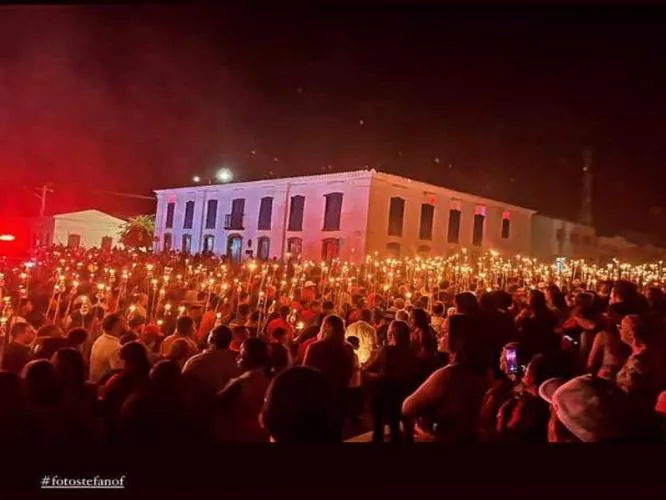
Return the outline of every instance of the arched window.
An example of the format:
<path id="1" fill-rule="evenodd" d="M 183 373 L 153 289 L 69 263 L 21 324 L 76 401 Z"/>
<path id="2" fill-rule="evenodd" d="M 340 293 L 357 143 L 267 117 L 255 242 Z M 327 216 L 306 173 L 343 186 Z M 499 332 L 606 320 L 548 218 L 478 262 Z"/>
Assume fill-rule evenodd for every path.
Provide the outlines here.
<path id="1" fill-rule="evenodd" d="M 341 211 L 343 199 L 343 193 L 330 193 L 325 195 L 325 207 L 323 229 L 325 231 L 335 231 L 340 230 Z"/>
<path id="2" fill-rule="evenodd" d="M 243 240 L 242 236 L 237 234 L 233 234 L 228 237 L 227 242 L 227 257 L 233 265 L 239 265 L 242 259 L 242 246 Z"/>
<path id="3" fill-rule="evenodd" d="M 302 231 L 303 227 L 304 205 L 305 197 L 300 195 L 296 195 L 291 197 L 288 226 L 288 231 Z"/>
<path id="4" fill-rule="evenodd" d="M 208 234 L 204 236 L 203 245 L 203 251 L 206 252 L 213 252 L 214 250 L 214 239 L 215 239 L 213 235 Z"/>
<path id="5" fill-rule="evenodd" d="M 419 238 L 423 240 L 432 240 L 434 213 L 435 207 L 431 204 L 421 204 L 421 213 L 419 234 Z"/>

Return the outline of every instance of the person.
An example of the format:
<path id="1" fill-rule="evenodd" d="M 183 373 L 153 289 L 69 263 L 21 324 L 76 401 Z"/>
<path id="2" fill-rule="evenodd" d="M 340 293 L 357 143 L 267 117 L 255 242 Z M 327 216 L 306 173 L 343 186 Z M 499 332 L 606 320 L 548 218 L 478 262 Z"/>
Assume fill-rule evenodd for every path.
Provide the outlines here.
<path id="1" fill-rule="evenodd" d="M 65 417 L 61 402 L 62 393 L 57 378 L 53 364 L 47 359 L 31 360 L 23 369 L 22 374 L 28 406 L 27 422 L 31 427 L 32 439 L 41 444 L 63 444 L 67 442 L 68 435 Z"/>
<path id="2" fill-rule="evenodd" d="M 306 352 L 303 365 L 320 369 L 331 385 L 333 392 L 336 396 L 339 403 L 340 414 L 342 418 L 345 394 L 353 373 L 353 347 L 344 340 L 345 333 L 344 322 L 340 316 L 330 315 L 325 318 L 322 324 L 318 340 L 310 345 Z"/>
<path id="3" fill-rule="evenodd" d="M 631 353 L 617 375 L 616 380 L 617 386 L 630 396 L 632 403 L 642 410 L 647 414 L 652 410 L 657 397 L 665 385 L 664 368 L 661 362 L 661 353 L 653 347 L 648 326 L 642 318 L 634 313 L 623 317 L 620 326 L 620 335 L 622 342 L 631 347 Z"/>
<path id="4" fill-rule="evenodd" d="M 111 420 L 115 420 L 122 406 L 128 397 L 134 392 L 142 388 L 147 382 L 150 370 L 150 366 L 144 346 L 135 340 L 122 346 L 120 350 L 120 358 L 123 362 L 123 369 L 118 373 L 112 375 L 101 390 L 101 398 L 103 402 L 104 412 L 107 418 Z"/>
<path id="5" fill-rule="evenodd" d="M 502 371 L 499 365 L 502 352 L 505 345 L 517 339 L 517 333 L 514 321 L 506 312 L 502 311 L 498 308 L 497 300 L 494 293 L 486 293 L 482 294 L 479 302 L 482 313 L 482 323 L 481 330 L 484 332 L 479 340 L 480 346 L 487 358 L 488 365 L 493 369 L 496 374 L 501 377 Z"/>
<path id="6" fill-rule="evenodd" d="M 164 442 L 165 436 L 169 439 L 170 444 L 184 444 L 190 442 L 198 437 L 188 417 L 183 391 L 181 370 L 176 364 L 168 360 L 160 360 L 151 369 L 148 383 L 128 397 L 120 411 L 118 421 L 118 439 L 122 442 L 152 444 L 158 445 Z"/>
<path id="7" fill-rule="evenodd" d="M 278 328 L 273 331 L 273 341 L 268 344 L 269 353 L 271 360 L 272 374 L 274 375 L 293 364 L 293 357 L 291 353 L 290 333 L 284 328 Z"/>
<path id="8" fill-rule="evenodd" d="M 209 334 L 215 326 L 217 316 L 218 296 L 211 295 L 207 303 L 208 305 L 207 311 L 203 315 L 198 330 L 197 329 L 196 341 L 198 345 L 207 341 Z"/>
<path id="9" fill-rule="evenodd" d="M 441 335 L 442 327 L 446 318 L 445 312 L 445 308 L 444 304 L 440 301 L 436 301 L 432 307 L 432 314 L 430 320 L 430 325 L 435 332 L 438 338 Z"/>
<path id="10" fill-rule="evenodd" d="M 409 315 L 409 324 L 411 331 L 411 341 L 413 348 L 418 356 L 425 360 L 430 360 L 435 354 L 437 350 L 437 344 L 435 335 L 431 328 L 427 312 L 422 308 L 413 308 Z"/>
<path id="11" fill-rule="evenodd" d="M 279 310 L 279 316 L 268 323 L 266 328 L 266 332 L 268 341 L 272 341 L 274 331 L 278 328 L 282 328 L 287 331 L 292 339 L 294 335 L 294 329 L 292 325 L 287 321 L 290 311 L 289 306 L 282 306 Z"/>
<path id="12" fill-rule="evenodd" d="M 524 350 L 519 342 L 512 342 L 505 345 L 500 356 L 500 364 L 501 375 L 494 381 L 492 386 L 485 394 L 481 407 L 479 426 L 480 437 L 482 441 L 494 441 L 497 425 L 497 416 L 499 410 L 505 402 L 513 397 L 516 387 L 521 383 L 529 361 Z"/>
<path id="13" fill-rule="evenodd" d="M 557 285 L 552 284 L 545 288 L 545 294 L 547 305 L 555 315 L 558 325 L 563 324 L 569 316 L 568 308 L 566 303 L 565 296 Z"/>
<path id="14" fill-rule="evenodd" d="M 19 375 L 15 373 L 7 371 L 0 371 L 0 401 L 3 401 L 0 405 L 0 443 L 7 446 L 23 445 L 30 436 L 30 428 L 28 423 L 26 403 Z"/>
<path id="15" fill-rule="evenodd" d="M 220 442 L 266 442 L 268 437 L 259 422 L 259 416 L 270 381 L 270 359 L 265 342 L 258 338 L 250 338 L 243 342 L 237 364 L 243 373 L 238 377 L 231 380 L 227 385 L 217 396 L 213 411 L 212 426 L 212 433 L 215 439 Z"/>
<path id="16" fill-rule="evenodd" d="M 191 345 L 183 338 L 178 338 L 170 344 L 169 350 L 165 356 L 162 359 L 170 360 L 182 370 L 186 362 L 192 355 Z"/>
<path id="17" fill-rule="evenodd" d="M 232 324 L 228 324 L 232 332 L 232 340 L 230 346 L 231 351 L 238 354 L 244 341 L 249 338 L 249 334 L 248 330 L 245 326 L 239 325 L 232 326 Z"/>
<path id="18" fill-rule="evenodd" d="M 248 323 L 251 311 L 249 304 L 245 303 L 242 303 L 238 305 L 236 313 L 234 319 L 227 325 L 232 329 L 237 326 L 241 326 L 245 327 Z"/>
<path id="19" fill-rule="evenodd" d="M 476 322 L 474 317 L 464 314 L 458 314 L 449 318 L 449 351 L 453 360 L 448 365 L 435 371 L 415 392 L 405 399 L 402 408 L 404 417 L 412 419 L 429 415 L 434 421 L 433 429 L 435 441 L 452 443 L 477 442 L 477 422 L 483 397 L 492 383 L 492 372 L 481 363 L 474 359 L 474 349 L 469 349 L 468 342 L 473 339 Z"/>
<path id="20" fill-rule="evenodd" d="M 647 428 L 641 426 L 627 394 L 610 381 L 587 374 L 568 380 L 560 378 L 553 378 L 546 381 L 539 387 L 539 394 L 550 405 L 551 411 L 548 427 L 548 441 L 552 443 L 592 443 L 636 439 L 642 434 L 649 433 Z"/>
<path id="21" fill-rule="evenodd" d="M 34 326 L 28 322 L 27 317 L 29 317 L 34 307 L 32 302 L 28 297 L 23 297 L 19 299 L 19 300 L 16 312 L 8 321 L 8 327 L 10 331 L 15 324 L 23 323 L 27 323 L 31 326 Z"/>
<path id="22" fill-rule="evenodd" d="M 336 411 L 336 403 L 331 388 L 323 374 L 315 369 L 299 366 L 288 368 L 276 376 L 269 386 L 260 415 L 260 423 L 270 437 L 270 442 L 287 443 L 322 443 L 337 442 L 341 441 Z"/>
<path id="23" fill-rule="evenodd" d="M 357 355 L 361 364 L 365 363 L 378 346 L 377 333 L 371 323 L 372 319 L 372 312 L 368 309 L 363 309 L 360 313 L 360 319 L 347 327 L 345 335 L 346 338 L 353 336 L 359 339 L 359 347 Z"/>
<path id="24" fill-rule="evenodd" d="M 120 337 L 123 333 L 125 329 L 125 318 L 120 314 L 114 313 L 106 316 L 103 321 L 102 326 L 103 334 L 96 339 L 92 347 L 90 355 L 90 380 L 96 383 L 100 382 L 108 372 L 122 368 L 120 356 Z"/>
<path id="25" fill-rule="evenodd" d="M 225 325 L 220 325 L 212 330 L 208 337 L 208 346 L 207 350 L 188 359 L 182 369 L 182 373 L 195 379 L 208 390 L 215 394 L 224 388 L 231 379 L 240 375 L 238 366 L 236 362 L 236 354 L 229 350 L 232 336 L 231 329 Z"/>
<path id="26" fill-rule="evenodd" d="M 304 309 L 301 314 L 301 320 L 304 324 L 305 327 L 307 327 L 318 323 L 320 315 L 322 311 L 322 306 L 321 302 L 317 300 L 313 300 L 310 304 L 308 308 Z"/>
<path id="27" fill-rule="evenodd" d="M 183 340 L 187 345 L 187 359 L 198 352 L 198 347 L 192 337 L 194 333 L 194 321 L 188 316 L 182 316 L 178 318 L 176 325 L 176 331 L 163 340 L 160 346 L 160 353 L 163 357 L 167 357 L 170 353 L 172 344 L 178 340 Z"/>
<path id="28" fill-rule="evenodd" d="M 390 323 L 388 330 L 389 345 L 383 347 L 369 360 L 364 368 L 364 372 L 375 376 L 372 399 L 373 429 L 373 442 L 383 442 L 385 424 L 389 425 L 392 441 L 399 441 L 401 436 L 400 425 L 402 421 L 406 440 L 413 440 L 412 423 L 402 417 L 401 408 L 403 400 L 416 389 L 421 381 L 420 360 L 411 347 L 410 340 L 411 333 L 407 323 L 395 320 Z"/>
<path id="29" fill-rule="evenodd" d="M 76 327 L 78 328 L 73 328 L 67 332 L 66 338 L 67 340 L 67 347 L 73 348 L 77 350 L 83 354 L 84 350 L 84 346 L 88 338 L 88 332 L 84 328 L 80 328 Z"/>
<path id="30" fill-rule="evenodd" d="M 518 338 L 530 357 L 539 353 L 549 356 L 556 356 L 560 349 L 560 340 L 555 331 L 557 324 L 557 320 L 554 314 L 547 306 L 545 296 L 540 290 L 531 290 L 529 294 L 528 305 L 515 319 L 520 334 Z"/>
<path id="31" fill-rule="evenodd" d="M 26 322 L 15 322 L 10 331 L 10 337 L 12 341 L 6 345 L 2 354 L 2 369 L 16 374 L 20 374 L 24 367 L 32 359 L 32 344 L 36 337 L 34 329 Z"/>
<path id="32" fill-rule="evenodd" d="M 506 400 L 497 411 L 495 433 L 495 438 L 498 442 L 511 443 L 547 443 L 547 427 L 550 416 L 550 409 L 543 399 L 539 396 L 538 389 L 543 382 L 559 372 L 556 366 L 548 363 L 543 355 L 537 354 L 531 360 L 520 383 L 514 387 L 511 397 Z"/>
<path id="33" fill-rule="evenodd" d="M 357 354 L 360 347 L 360 340 L 356 337 L 352 336 L 347 338 L 347 342 L 353 347 L 353 370 L 347 391 L 346 399 L 347 405 L 347 415 L 353 423 L 360 423 L 363 410 L 363 399 L 362 376 L 361 363 Z"/>
<path id="34" fill-rule="evenodd" d="M 52 362 L 62 395 L 62 404 L 66 420 L 70 430 L 70 438 L 79 441 L 90 441 L 95 440 L 100 436 L 101 430 L 96 419 L 97 390 L 94 384 L 86 383 L 86 366 L 81 352 L 71 347 L 60 348 L 53 356 Z"/>
<path id="35" fill-rule="evenodd" d="M 596 336 L 593 341 L 591 350 L 588 356 L 586 367 L 586 372 L 608 380 L 615 381 L 618 373 L 631 353 L 631 347 L 623 342 L 620 337 L 618 326 L 622 320 L 621 309 L 615 304 L 609 306 L 608 311 L 608 317 L 605 322 L 605 326 Z"/>

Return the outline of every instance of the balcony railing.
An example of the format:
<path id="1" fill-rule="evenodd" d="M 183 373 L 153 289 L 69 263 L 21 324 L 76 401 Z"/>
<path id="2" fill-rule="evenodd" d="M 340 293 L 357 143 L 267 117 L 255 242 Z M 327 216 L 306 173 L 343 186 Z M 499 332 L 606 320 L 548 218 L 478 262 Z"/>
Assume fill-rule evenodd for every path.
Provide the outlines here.
<path id="1" fill-rule="evenodd" d="M 244 214 L 238 213 L 231 213 L 225 215 L 224 226 L 225 230 L 244 230 Z"/>

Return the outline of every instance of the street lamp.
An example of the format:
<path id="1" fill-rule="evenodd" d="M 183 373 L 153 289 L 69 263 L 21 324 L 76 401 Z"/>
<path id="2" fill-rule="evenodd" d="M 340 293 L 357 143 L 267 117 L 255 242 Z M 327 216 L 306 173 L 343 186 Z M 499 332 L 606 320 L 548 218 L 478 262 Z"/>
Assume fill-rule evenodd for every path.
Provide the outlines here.
<path id="1" fill-rule="evenodd" d="M 193 182 L 195 183 L 199 183 L 201 180 L 200 176 L 194 176 L 192 179 Z"/>
<path id="2" fill-rule="evenodd" d="M 231 171 L 227 168 L 222 168 L 218 170 L 216 174 L 216 178 L 219 182 L 224 183 L 230 182 L 233 178 L 233 175 Z"/>

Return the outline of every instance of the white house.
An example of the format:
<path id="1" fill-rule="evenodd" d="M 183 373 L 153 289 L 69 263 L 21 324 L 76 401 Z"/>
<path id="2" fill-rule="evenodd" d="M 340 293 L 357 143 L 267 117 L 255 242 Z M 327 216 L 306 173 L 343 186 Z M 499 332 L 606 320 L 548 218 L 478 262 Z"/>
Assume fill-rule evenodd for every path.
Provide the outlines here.
<path id="1" fill-rule="evenodd" d="M 558 257 L 581 259 L 595 259 L 599 257 L 596 231 L 594 227 L 570 221 L 558 219 L 539 214 L 535 214 L 532 219 L 532 255 L 544 261 L 551 261 Z"/>
<path id="2" fill-rule="evenodd" d="M 338 258 L 359 262 L 368 253 L 377 251 L 382 255 L 412 256 L 417 254 L 442 253 L 452 248 L 461 247 L 530 253 L 532 210 L 373 170 L 356 171 L 228 184 L 157 190 L 156 250 L 173 249 L 189 252 L 211 251 L 217 254 L 225 254 L 237 261 L 249 254 L 262 259 L 280 257 L 287 253 L 299 254 L 307 260 Z"/>
<path id="3" fill-rule="evenodd" d="M 32 238 L 33 242 L 40 245 L 66 245 L 72 247 L 82 247 L 86 248 L 112 246 L 120 245 L 119 234 L 125 221 L 97 210 L 92 209 L 77 212 L 63 213 L 35 219 L 31 226 Z"/>

